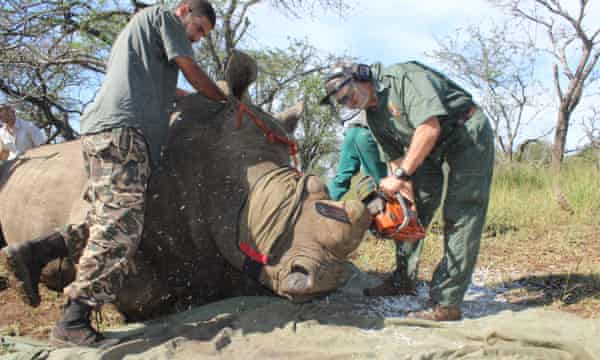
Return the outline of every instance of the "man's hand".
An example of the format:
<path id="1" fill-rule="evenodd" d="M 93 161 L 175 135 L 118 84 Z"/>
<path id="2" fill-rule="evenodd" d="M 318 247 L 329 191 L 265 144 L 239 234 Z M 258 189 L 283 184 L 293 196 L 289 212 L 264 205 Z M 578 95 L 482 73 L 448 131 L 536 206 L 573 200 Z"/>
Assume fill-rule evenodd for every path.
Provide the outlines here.
<path id="1" fill-rule="evenodd" d="M 175 95 L 176 97 L 176 101 L 180 100 L 181 99 L 186 96 L 190 95 L 190 91 L 189 93 L 188 91 L 178 88 L 177 87 Z"/>
<path id="2" fill-rule="evenodd" d="M 174 61 L 181 70 L 188 82 L 199 92 L 210 99 L 217 101 L 225 101 L 227 98 L 223 92 L 218 87 L 199 66 L 192 58 L 188 57 L 178 56 Z"/>
<path id="3" fill-rule="evenodd" d="M 410 204 L 410 208 L 414 211 L 416 211 L 416 204 L 412 181 L 410 181 L 399 179 L 394 176 L 387 176 L 380 181 L 379 185 L 379 189 L 387 196 L 391 198 L 395 198 L 397 192 L 401 194 L 400 195 L 409 200 Z"/>

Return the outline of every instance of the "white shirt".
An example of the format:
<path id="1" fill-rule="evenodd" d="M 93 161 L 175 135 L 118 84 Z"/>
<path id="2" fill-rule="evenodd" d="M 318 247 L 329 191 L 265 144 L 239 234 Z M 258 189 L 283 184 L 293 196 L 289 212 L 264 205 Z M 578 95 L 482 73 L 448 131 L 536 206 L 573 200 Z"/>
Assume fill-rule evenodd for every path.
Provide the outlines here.
<path id="1" fill-rule="evenodd" d="M 30 122 L 24 121 L 17 118 L 15 122 L 14 134 L 11 134 L 8 130 L 6 124 L 0 122 L 0 140 L 9 151 L 8 161 L 21 155 L 27 150 L 45 143 L 46 138 L 42 131 Z"/>
<path id="2" fill-rule="evenodd" d="M 345 129 L 353 125 L 359 125 L 364 127 L 368 127 L 366 116 L 366 111 L 362 110 L 358 111 L 358 110 L 344 108 L 342 111 L 342 117 L 351 117 L 349 120 L 345 121 L 343 125 Z"/>

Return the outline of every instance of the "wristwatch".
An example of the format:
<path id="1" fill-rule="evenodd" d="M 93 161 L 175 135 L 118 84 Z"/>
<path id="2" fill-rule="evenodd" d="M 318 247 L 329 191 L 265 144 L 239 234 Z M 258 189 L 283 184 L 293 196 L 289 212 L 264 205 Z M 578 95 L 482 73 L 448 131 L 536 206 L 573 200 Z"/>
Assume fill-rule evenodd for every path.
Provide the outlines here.
<path id="1" fill-rule="evenodd" d="M 394 171 L 394 175 L 397 179 L 406 180 L 406 181 L 410 180 L 411 176 L 408 174 L 406 170 L 401 167 L 397 167 Z"/>

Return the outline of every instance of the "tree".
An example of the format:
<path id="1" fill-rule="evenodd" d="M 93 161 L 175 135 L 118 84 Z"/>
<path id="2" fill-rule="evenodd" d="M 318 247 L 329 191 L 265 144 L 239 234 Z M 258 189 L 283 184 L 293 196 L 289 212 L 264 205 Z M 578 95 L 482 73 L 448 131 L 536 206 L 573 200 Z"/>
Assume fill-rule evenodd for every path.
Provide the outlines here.
<path id="1" fill-rule="evenodd" d="M 92 93 L 99 86 L 111 45 L 121 29 L 136 11 L 148 5 L 135 0 L 110 2 L 103 0 L 53 0 L 41 2 L 30 0 L 0 0 L 2 11 L 0 15 L 0 90 L 10 98 L 23 102 L 21 108 L 53 137 L 60 135 L 69 140 L 78 136 L 67 119 L 81 115 Z M 251 29 L 248 8 L 260 3 L 266 3 L 279 9 L 284 15 L 299 16 L 312 13 L 315 9 L 327 9 L 343 13 L 348 7 L 348 1 L 335 0 L 212 0 L 219 18 L 218 27 L 202 45 L 202 55 L 197 58 L 215 79 L 222 78 L 224 67 L 234 48 L 244 44 L 243 40 Z M 310 69 L 292 66 L 287 79 L 279 79 L 271 89 L 262 88 L 269 107 L 276 101 L 278 88 L 298 80 Z M 157 2 L 175 4 L 178 0 Z M 293 73 L 294 69 L 299 69 L 300 74 Z"/>
<path id="2" fill-rule="evenodd" d="M 302 118 L 297 134 L 300 150 L 299 156 L 303 171 L 322 175 L 323 168 L 332 166 L 324 166 L 330 155 L 338 151 L 338 144 L 336 123 L 329 110 L 318 103 L 324 94 L 323 82 L 319 74 L 315 73 L 303 78 L 296 90 L 290 91 L 288 95 L 290 99 L 299 97 L 303 97 L 305 102 L 305 114 Z"/>
<path id="3" fill-rule="evenodd" d="M 13 99 L 24 103 L 20 107 L 48 131 L 51 139 L 59 134 L 69 140 L 77 135 L 68 121 L 68 114 L 81 114 L 83 105 L 78 97 L 78 90 L 82 84 L 89 84 L 95 74 L 104 72 L 104 59 L 118 31 L 133 13 L 124 7 L 107 8 L 103 1 L 56 0 L 41 2 L 30 0 L 13 1 L 9 0 L 0 0 L 3 10 L 0 16 L 0 90 Z"/>
<path id="4" fill-rule="evenodd" d="M 301 99 L 305 100 L 305 113 L 296 135 L 299 145 L 299 159 L 303 171 L 314 171 L 318 162 L 335 150 L 335 132 L 330 114 L 318 105 L 317 100 L 322 95 L 323 87 L 319 73 L 330 65 L 334 57 L 330 54 L 321 55 L 307 40 L 290 39 L 290 43 L 287 48 L 264 47 L 259 49 L 246 49 L 259 63 L 259 72 L 257 80 L 250 90 L 250 95 L 254 103 L 269 112 L 279 112 L 292 105 Z M 245 1 L 231 0 L 214 1 L 218 15 L 221 21 L 218 27 L 214 29 L 209 38 L 200 45 L 198 58 L 204 68 L 216 79 L 222 78 L 226 64 L 234 49 L 250 46 L 245 36 L 252 31 L 252 23 L 247 14 L 251 7 L 261 2 L 254 0 Z M 348 9 L 348 2 L 337 0 L 302 1 L 296 0 L 281 0 L 269 2 L 283 11 L 286 15 L 299 16 L 299 10 L 309 14 L 317 6 L 342 13 Z"/>
<path id="5" fill-rule="evenodd" d="M 594 69 L 600 57 L 600 25 L 597 19 L 586 19 L 591 1 L 587 0 L 572 1 L 560 0 L 490 0 L 491 3 L 506 9 L 516 18 L 536 26 L 532 32 L 538 27 L 544 30 L 548 43 L 543 45 L 536 44 L 554 59 L 552 72 L 555 90 L 558 101 L 558 112 L 552 154 L 552 167 L 558 174 L 564 155 L 567 136 L 571 116 L 579 103 L 586 87 L 598 79 L 598 72 L 594 73 Z"/>
<path id="6" fill-rule="evenodd" d="M 512 25 L 493 26 L 488 33 L 476 26 L 470 26 L 464 29 L 458 29 L 454 35 L 437 40 L 438 48 L 427 55 L 441 63 L 445 70 L 455 78 L 459 79 L 481 96 L 478 101 L 483 110 L 491 121 L 497 146 L 509 161 L 513 160 L 514 151 L 518 150 L 516 143 L 524 125 L 537 116 L 536 95 L 540 87 L 534 77 L 536 56 L 534 51 L 526 44 L 517 40 Z M 534 112 L 528 120 L 524 118 L 527 107 Z"/>

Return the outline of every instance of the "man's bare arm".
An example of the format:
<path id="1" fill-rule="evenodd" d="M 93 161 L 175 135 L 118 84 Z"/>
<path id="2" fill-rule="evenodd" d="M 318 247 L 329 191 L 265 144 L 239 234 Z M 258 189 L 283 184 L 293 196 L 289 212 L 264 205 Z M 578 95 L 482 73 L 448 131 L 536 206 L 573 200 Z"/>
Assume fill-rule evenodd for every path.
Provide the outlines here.
<path id="1" fill-rule="evenodd" d="M 406 155 L 402 158 L 390 161 L 391 174 L 381 180 L 379 186 L 381 190 L 389 196 L 394 196 L 395 193 L 399 192 L 412 203 L 411 208 L 416 211 L 416 204 L 413 185 L 411 180 L 398 179 L 393 175 L 396 168 L 401 166 L 408 174 L 412 175 L 434 148 L 440 135 L 441 131 L 440 123 L 438 118 L 434 116 L 416 128 Z"/>
<path id="2" fill-rule="evenodd" d="M 225 100 L 226 96 L 199 66 L 192 58 L 180 56 L 175 58 L 175 62 L 183 73 L 187 81 L 199 92 L 210 99 L 218 101 Z"/>
<path id="3" fill-rule="evenodd" d="M 392 171 L 396 168 L 400 166 L 409 174 L 413 174 L 425 159 L 432 151 L 436 144 L 441 132 L 441 126 L 438 118 L 434 116 L 430 118 L 422 124 L 416 128 L 406 155 L 401 159 L 397 159 L 389 163 Z"/>

